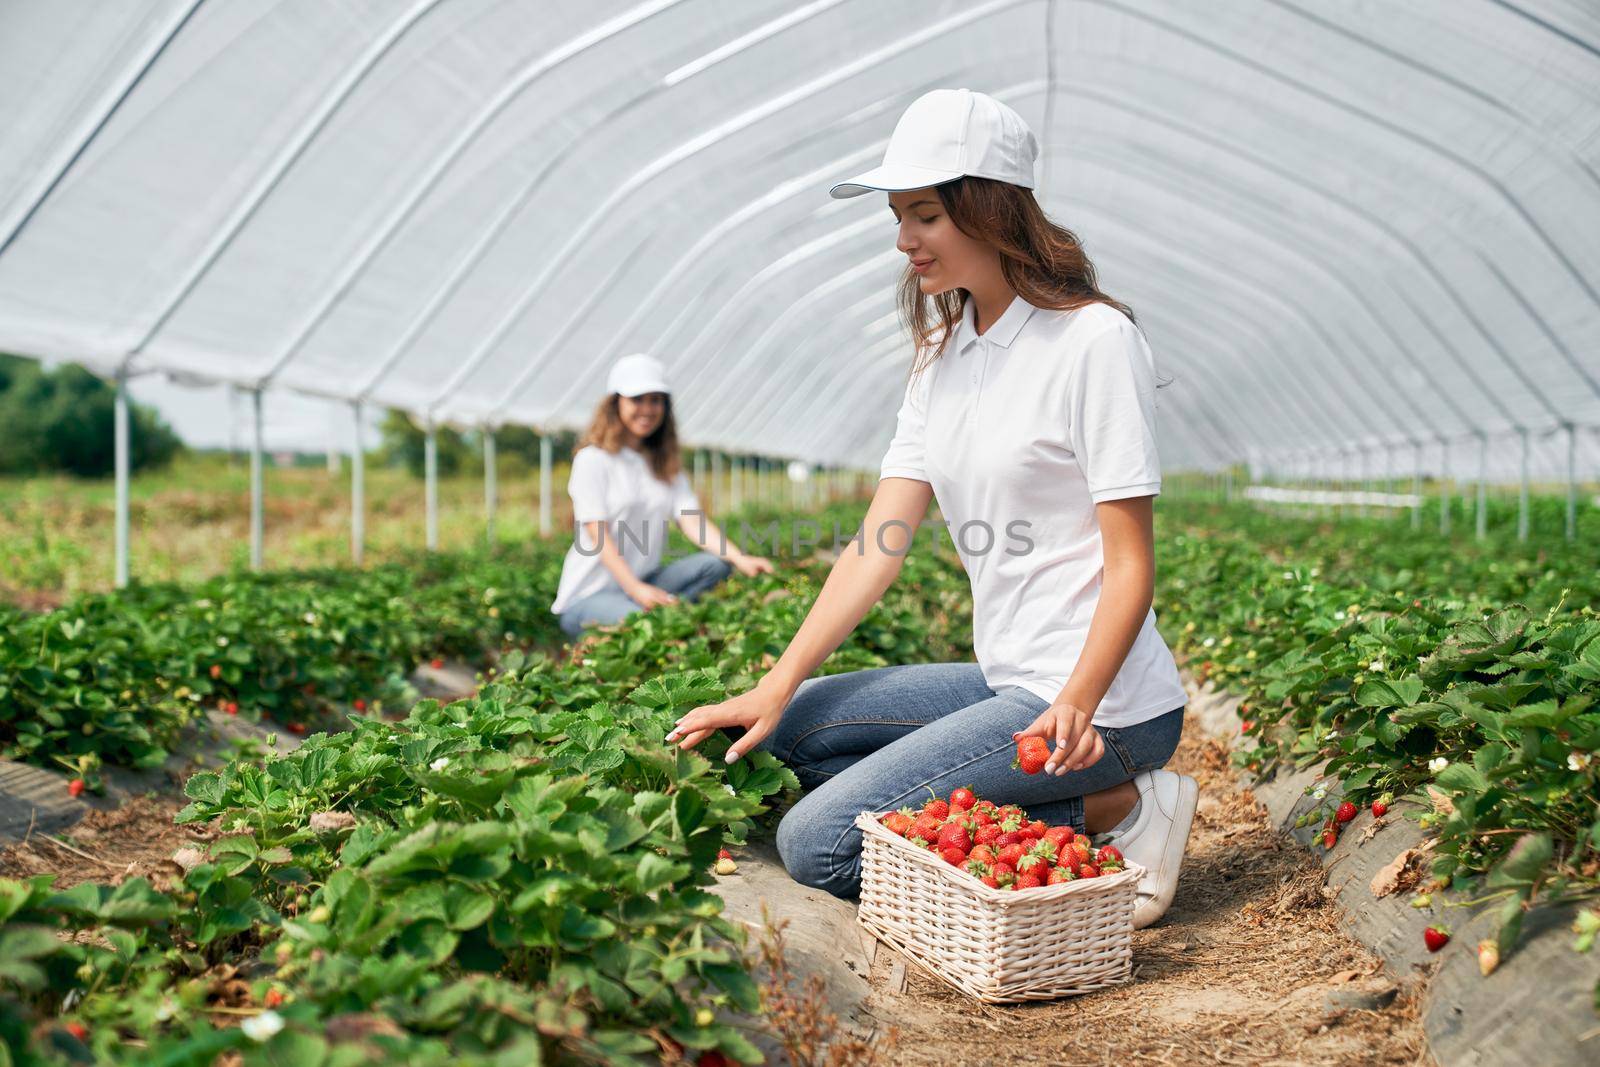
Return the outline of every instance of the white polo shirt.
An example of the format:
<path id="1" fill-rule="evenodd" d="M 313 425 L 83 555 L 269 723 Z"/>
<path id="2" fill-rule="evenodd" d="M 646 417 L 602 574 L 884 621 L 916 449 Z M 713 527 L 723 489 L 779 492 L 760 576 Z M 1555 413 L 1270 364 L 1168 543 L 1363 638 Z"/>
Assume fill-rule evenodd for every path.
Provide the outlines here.
<path id="1" fill-rule="evenodd" d="M 1098 502 L 1159 494 L 1160 476 L 1155 434 L 1155 376 L 1152 353 L 1139 327 L 1110 305 L 1096 303 L 1068 312 L 1035 308 L 1019 296 L 981 337 L 974 328 L 974 300 L 967 300 L 963 319 L 942 356 L 908 384 L 897 418 L 897 431 L 882 461 L 880 476 L 925 480 L 932 488 L 972 584 L 975 654 L 990 688 L 1014 684 L 1050 702 L 1060 695 L 1082 651 L 1104 579 L 1102 542 L 1094 505 Z M 1111 728 L 1142 722 L 1186 704 L 1186 696 L 1173 657 L 1157 631 L 1153 609 L 1094 716 L 1094 723 Z"/>
<path id="2" fill-rule="evenodd" d="M 583 522 L 606 521 L 606 535 L 634 574 L 642 578 L 660 565 L 669 531 L 683 510 L 702 510 L 686 474 L 681 470 L 670 484 L 656 477 L 642 451 L 624 446 L 614 454 L 592 445 L 579 449 L 573 457 L 568 485 L 576 526 L 575 541 L 566 554 L 552 612 L 558 614 L 577 601 L 603 589 L 621 590 L 599 559 L 597 543 L 584 534 Z"/>

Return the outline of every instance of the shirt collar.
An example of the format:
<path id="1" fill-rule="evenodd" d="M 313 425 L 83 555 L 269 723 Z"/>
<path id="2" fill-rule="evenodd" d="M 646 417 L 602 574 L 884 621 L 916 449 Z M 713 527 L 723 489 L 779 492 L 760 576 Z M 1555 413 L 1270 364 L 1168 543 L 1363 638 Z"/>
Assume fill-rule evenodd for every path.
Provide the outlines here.
<path id="1" fill-rule="evenodd" d="M 1004 313 L 981 336 L 976 332 L 975 323 L 976 303 L 969 293 L 964 303 L 962 318 L 954 338 L 954 350 L 958 355 L 963 353 L 968 346 L 981 338 L 989 340 L 1003 348 L 1009 348 L 1036 308 L 1017 294 Z"/>

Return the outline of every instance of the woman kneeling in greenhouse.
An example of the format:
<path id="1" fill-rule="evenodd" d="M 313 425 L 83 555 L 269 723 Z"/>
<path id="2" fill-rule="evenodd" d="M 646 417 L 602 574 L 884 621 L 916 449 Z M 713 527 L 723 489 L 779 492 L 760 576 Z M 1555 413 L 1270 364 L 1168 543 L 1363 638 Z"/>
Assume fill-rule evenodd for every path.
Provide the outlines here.
<path id="1" fill-rule="evenodd" d="M 971 786 L 980 797 L 1023 806 L 1033 817 L 1104 837 L 1148 872 L 1138 886 L 1134 925 L 1144 927 L 1163 915 L 1173 896 L 1198 793 L 1193 778 L 1162 770 L 1179 742 L 1186 697 L 1173 657 L 1154 626 L 1153 500 L 1161 485 L 1154 428 L 1156 377 L 1149 347 L 1127 308 L 1102 292 L 1076 235 L 1048 220 L 1032 194 L 1037 141 L 1017 112 L 983 93 L 939 89 L 914 101 L 897 124 L 882 166 L 830 190 L 838 198 L 885 190 L 908 265 L 898 293 L 918 349 L 862 535 L 842 553 L 786 652 L 749 693 L 686 713 L 666 739 L 687 749 L 723 727 L 734 737 L 727 761 L 759 747 L 791 765 L 807 792 L 779 823 L 776 846 L 795 880 L 845 898 L 859 894 L 862 836 L 853 819 L 862 811 L 885 812 Z M 810 678 L 888 589 L 934 496 L 970 578 L 976 663 L 915 664 Z M 1033 735 L 1055 744 L 1041 775 L 1013 768 L 1018 740 Z"/>
<path id="2" fill-rule="evenodd" d="M 745 576 L 772 572 L 773 566 L 767 558 L 743 554 L 703 512 L 681 464 L 669 389 L 661 362 L 638 353 L 618 359 L 610 371 L 607 391 L 572 460 L 568 489 L 573 504 L 576 533 L 574 544 L 566 554 L 552 611 L 558 614 L 563 633 L 575 638 L 585 625 L 617 623 L 635 611 L 697 598 L 737 569 Z M 703 551 L 662 565 L 669 529 L 674 522 Z"/>

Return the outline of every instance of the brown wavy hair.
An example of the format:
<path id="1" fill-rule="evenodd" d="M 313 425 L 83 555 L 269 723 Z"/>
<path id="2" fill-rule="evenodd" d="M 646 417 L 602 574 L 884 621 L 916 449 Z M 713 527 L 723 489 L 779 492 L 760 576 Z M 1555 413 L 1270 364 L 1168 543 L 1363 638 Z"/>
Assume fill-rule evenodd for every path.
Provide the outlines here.
<path id="1" fill-rule="evenodd" d="M 654 476 L 669 484 L 681 470 L 681 458 L 671 395 L 667 394 L 661 423 L 640 445 Z M 613 455 L 620 450 L 627 435 L 619 413 L 619 394 L 611 393 L 601 400 L 588 427 L 577 443 L 578 448 L 593 444 Z"/>
<path id="2" fill-rule="evenodd" d="M 968 175 L 934 187 L 950 219 L 963 233 L 998 249 L 1005 282 L 1029 304 L 1044 309 L 1071 310 L 1093 303 L 1106 303 L 1136 322 L 1132 309 L 1099 289 L 1094 268 L 1076 234 L 1048 219 L 1030 189 L 1005 182 Z M 938 359 L 961 321 L 968 291 L 957 288 L 929 297 L 921 292 L 917 274 L 908 267 L 899 284 L 898 303 L 919 353 L 911 372 L 914 376 Z"/>

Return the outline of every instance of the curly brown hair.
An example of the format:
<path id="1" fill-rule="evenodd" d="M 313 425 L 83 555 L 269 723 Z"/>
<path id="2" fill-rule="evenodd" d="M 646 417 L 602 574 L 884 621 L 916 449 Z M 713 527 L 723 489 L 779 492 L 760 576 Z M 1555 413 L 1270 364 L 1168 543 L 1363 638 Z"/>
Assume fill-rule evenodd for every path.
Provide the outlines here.
<path id="1" fill-rule="evenodd" d="M 661 423 L 641 444 L 641 449 L 647 460 L 653 474 L 662 481 L 671 482 L 682 468 L 679 446 L 671 395 L 667 393 Z M 627 436 L 619 411 L 619 393 L 610 393 L 600 401 L 588 427 L 578 441 L 579 448 L 592 444 L 614 455 L 620 450 Z"/>
<path id="2" fill-rule="evenodd" d="M 997 248 L 1006 283 L 1029 304 L 1043 309 L 1071 310 L 1096 302 L 1110 305 L 1137 322 L 1130 307 L 1099 290 L 1094 268 L 1075 233 L 1049 220 L 1029 189 L 1010 183 L 968 175 L 933 187 L 953 223 L 966 235 Z M 968 291 L 958 288 L 928 297 L 921 292 L 917 274 L 908 266 L 899 284 L 898 302 L 919 354 L 910 373 L 917 374 L 938 359 L 962 318 Z"/>

